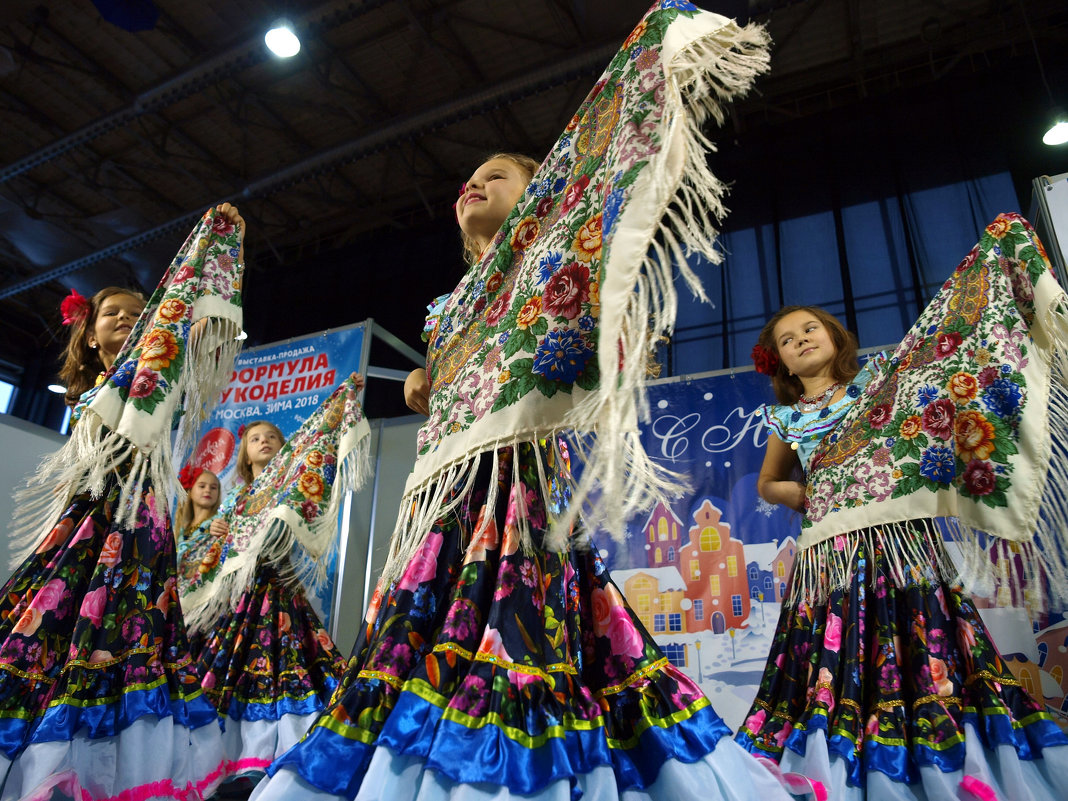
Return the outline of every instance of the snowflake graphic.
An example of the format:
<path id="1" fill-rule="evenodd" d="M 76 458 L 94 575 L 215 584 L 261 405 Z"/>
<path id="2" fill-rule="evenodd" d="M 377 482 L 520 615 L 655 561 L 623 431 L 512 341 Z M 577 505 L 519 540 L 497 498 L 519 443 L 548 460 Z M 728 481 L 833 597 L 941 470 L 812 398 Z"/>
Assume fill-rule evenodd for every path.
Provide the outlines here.
<path id="1" fill-rule="evenodd" d="M 769 503 L 762 498 L 758 498 L 755 509 L 758 513 L 762 514 L 766 517 L 770 517 L 774 512 L 777 505 Z"/>

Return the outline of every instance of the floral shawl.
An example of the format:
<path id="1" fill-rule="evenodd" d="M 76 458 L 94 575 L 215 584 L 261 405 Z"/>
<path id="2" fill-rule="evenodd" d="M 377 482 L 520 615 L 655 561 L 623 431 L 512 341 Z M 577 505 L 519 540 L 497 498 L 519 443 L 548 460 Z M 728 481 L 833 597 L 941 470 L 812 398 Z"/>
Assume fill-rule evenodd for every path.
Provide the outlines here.
<path id="1" fill-rule="evenodd" d="M 286 566 L 279 572 L 289 580 L 315 583 L 324 579 L 328 556 L 336 546 L 340 505 L 347 491 L 361 486 L 369 474 L 369 427 L 358 400 L 358 391 L 352 374 L 311 415 L 252 483 L 230 493 L 219 511 L 230 527 L 225 538 L 208 538 L 184 553 L 179 565 L 179 593 L 189 630 L 202 631 L 213 625 L 220 614 L 237 602 L 252 580 L 258 563 L 265 560 Z M 298 565 L 290 561 L 294 546 L 299 546 Z"/>
<path id="2" fill-rule="evenodd" d="M 813 455 L 808 474 L 806 512 L 801 535 L 797 583 L 805 595 L 820 595 L 829 569 L 832 588 L 847 582 L 852 541 L 837 537 L 871 527 L 884 527 L 899 544 L 909 540 L 892 526 L 922 518 L 942 518 L 965 551 L 963 576 L 976 591 L 990 590 L 990 581 L 1012 563 L 1025 566 L 1019 579 L 1035 591 L 1042 583 L 1036 571 L 1044 571 L 1059 594 L 1068 588 L 1063 539 L 1068 462 L 1064 449 L 1068 434 L 1068 397 L 1065 380 L 1066 296 L 1052 274 L 1044 249 L 1029 223 L 1017 214 L 1003 214 L 991 223 L 857 401 Z M 1004 560 L 984 550 L 989 540 L 1006 550 Z M 902 553 L 902 566 L 923 556 Z"/>
<path id="3" fill-rule="evenodd" d="M 236 339 L 242 323 L 240 242 L 237 228 L 213 209 L 208 211 L 189 235 L 156 288 L 103 381 L 87 393 L 77 407 L 78 422 L 64 448 L 43 463 L 27 488 L 20 492 L 15 528 L 20 547 L 31 547 L 46 532 L 74 495 L 86 491 L 102 493 L 106 477 L 130 458 L 132 467 L 124 476 L 118 522 L 136 513 L 136 505 L 123 502 L 137 494 L 147 476 L 163 495 L 176 484 L 172 460 L 180 462 L 191 448 L 196 431 L 230 377 L 240 344 Z M 177 412 L 182 416 L 173 446 L 171 434 Z"/>
<path id="4" fill-rule="evenodd" d="M 645 410 L 644 386 L 648 359 L 658 337 L 673 328 L 676 305 L 673 262 L 694 292 L 704 295 L 682 255 L 691 249 L 716 262 L 714 221 L 726 213 L 720 202 L 724 187 L 709 171 L 705 158 L 712 146 L 701 131 L 709 116 L 722 123 L 727 102 L 745 93 L 768 65 L 767 34 L 758 26 L 743 27 L 680 0 L 664 0 L 655 4 L 629 36 L 563 132 L 478 264 L 469 270 L 441 308 L 428 341 L 427 371 L 431 386 L 429 419 L 418 434 L 416 465 L 408 483 L 386 576 L 392 576 L 416 550 L 431 522 L 447 510 L 445 498 L 468 484 L 482 455 L 519 441 L 533 441 L 567 429 L 586 439 L 587 453 L 570 518 L 585 500 L 585 514 L 621 537 L 625 518 L 678 486 L 677 478 L 657 467 L 641 447 L 638 423 Z M 556 529 L 565 547 L 568 521 L 557 521 Z M 452 494 L 452 505 L 461 502 L 463 493 Z"/>

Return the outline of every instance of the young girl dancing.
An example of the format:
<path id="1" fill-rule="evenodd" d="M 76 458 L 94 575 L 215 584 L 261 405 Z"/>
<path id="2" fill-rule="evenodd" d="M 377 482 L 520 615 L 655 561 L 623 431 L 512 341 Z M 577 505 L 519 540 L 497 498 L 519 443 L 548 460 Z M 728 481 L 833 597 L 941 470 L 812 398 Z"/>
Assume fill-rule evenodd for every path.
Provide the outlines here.
<path id="1" fill-rule="evenodd" d="M 341 685 L 304 740 L 277 760 L 256 792 L 260 799 L 333 797 L 369 799 L 647 798 L 692 799 L 784 798 L 785 793 L 768 770 L 738 747 L 698 687 L 664 657 L 624 601 L 579 520 L 611 524 L 633 503 L 647 501 L 659 476 L 639 444 L 637 419 L 651 338 L 670 325 L 674 300 L 671 251 L 691 244 L 710 254 L 710 207 L 719 186 L 708 171 L 701 115 L 741 90 L 760 71 L 764 56 L 760 34 L 673 0 L 663 0 L 639 23 L 542 165 L 504 153 L 475 168 L 455 204 L 458 225 L 470 244 L 469 270 L 446 300 L 432 309 L 426 371 L 408 377 L 407 401 L 427 413 L 387 561 Z M 580 481 L 571 476 L 563 432 L 592 437 Z"/>
<path id="2" fill-rule="evenodd" d="M 612 582 L 596 550 L 579 546 L 562 552 L 546 547 L 548 518 L 567 504 L 571 479 L 566 444 L 553 438 L 501 447 L 472 477 L 463 503 L 434 522 L 421 549 L 397 581 L 377 587 L 341 687 L 306 739 L 274 763 L 274 775 L 257 797 L 436 798 L 463 791 L 472 798 L 545 796 L 568 798 L 576 788 L 594 798 L 619 797 L 626 787 L 644 788 L 655 798 L 786 797 L 757 762 L 739 758 L 722 722 L 693 683 L 664 658 Z M 455 209 L 467 250 L 475 262 L 523 194 L 536 166 L 530 158 L 500 153 L 482 164 L 468 180 Z M 426 372 L 415 371 L 406 384 L 406 400 L 415 410 L 428 408 Z M 533 550 L 521 547 L 519 507 L 530 522 Z M 443 334 L 432 310 L 430 341 Z"/>
<path id="3" fill-rule="evenodd" d="M 778 403 L 758 411 L 770 433 L 757 488 L 764 499 L 805 513 L 801 547 L 757 698 L 736 740 L 745 747 L 824 784 L 834 799 L 1058 799 L 1068 780 L 1068 741 L 1037 700 L 1030 698 L 1004 664 L 947 553 L 942 531 L 929 517 L 955 515 L 945 526 L 966 543 L 968 521 L 982 520 L 985 532 L 998 532 L 995 510 L 1006 506 L 1014 475 L 1036 466 L 1015 464 L 1018 451 L 1039 462 L 1049 430 L 1041 372 L 1024 377 L 1028 361 L 1049 363 L 1047 327 L 1065 326 L 1035 300 L 1054 285 L 1038 241 L 1022 219 L 1005 215 L 992 225 L 890 359 L 874 359 L 858 370 L 856 341 L 833 316 L 820 308 L 788 306 L 765 324 L 753 353 L 758 370 L 770 375 Z M 976 575 L 995 568 L 988 553 L 969 560 Z M 834 526 L 823 540 L 805 538 L 829 521 Z M 1013 532 L 1028 534 L 1042 525 L 1032 518 L 1030 526 L 1013 524 Z M 1046 472 L 1040 466 L 1033 484 L 1041 494 Z M 850 531 L 847 515 L 866 524 Z"/>
<path id="4" fill-rule="evenodd" d="M 337 430 L 353 430 L 359 423 L 350 417 L 362 379 L 355 375 L 339 387 L 294 436 L 299 448 L 287 447 L 282 431 L 268 421 L 255 421 L 244 429 L 237 454 L 237 473 L 242 482 L 229 493 L 218 516 L 211 522 L 209 535 L 187 551 L 180 565 L 180 589 L 190 630 L 207 636 L 198 658 L 202 686 L 225 721 L 224 738 L 231 773 L 260 774 L 274 758 L 296 742 L 327 703 L 346 665 L 310 604 L 300 581 L 288 568 L 289 552 L 270 541 L 268 530 L 274 522 L 273 510 L 287 506 L 307 521 L 323 527 L 322 539 L 336 538 L 337 509 L 323 498 L 343 494 L 334 479 L 348 470 L 349 438 Z M 280 560 L 257 551 L 257 542 L 285 554 Z M 236 568 L 243 557 L 248 562 L 247 574 Z M 301 518 L 281 518 L 300 528 Z"/>
<path id="5" fill-rule="evenodd" d="M 65 372 L 73 393 L 88 387 L 75 407 L 72 437 L 56 456 L 47 459 L 21 496 L 14 528 L 33 549 L 0 591 L 0 737 L 2 798 L 49 797 L 53 790 L 81 801 L 117 798 L 197 798 L 210 793 L 222 777 L 218 719 L 202 692 L 188 650 L 181 610 L 175 596 L 175 543 L 166 509 L 171 477 L 171 428 L 180 401 L 187 421 L 197 421 L 230 375 L 240 323 L 241 246 L 244 226 L 237 209 L 226 204 L 204 215 L 146 305 L 133 293 L 108 288 L 89 301 L 74 295 L 63 307 L 72 335 Z M 178 453 L 191 444 L 187 429 L 178 429 Z M 101 368 L 106 370 L 93 387 L 93 377 Z"/>
<path id="6" fill-rule="evenodd" d="M 221 484 L 217 475 L 210 470 L 187 466 L 179 473 L 179 482 L 187 494 L 178 504 L 174 518 L 174 530 L 177 542 L 177 555 L 180 562 L 183 553 L 196 541 L 202 539 L 207 535 L 221 503 Z"/>
<path id="7" fill-rule="evenodd" d="M 191 548 L 198 551 L 209 545 L 214 539 L 210 531 L 210 527 L 219 509 L 221 501 L 221 483 L 214 473 L 203 468 L 193 468 L 189 464 L 179 472 L 179 482 L 187 494 L 178 504 L 174 518 L 174 531 L 176 539 L 176 559 L 181 570 L 184 554 Z M 204 634 L 186 630 L 191 656 L 195 663 L 204 644 Z"/>
<path id="8" fill-rule="evenodd" d="M 145 306 L 145 299 L 139 292 L 118 287 L 106 287 L 87 300 L 74 290 L 62 303 L 63 324 L 69 326 L 71 331 L 59 375 L 66 386 L 65 401 L 72 409 L 77 405 L 83 394 L 102 381 L 104 372 L 111 366 L 129 333 Z"/>

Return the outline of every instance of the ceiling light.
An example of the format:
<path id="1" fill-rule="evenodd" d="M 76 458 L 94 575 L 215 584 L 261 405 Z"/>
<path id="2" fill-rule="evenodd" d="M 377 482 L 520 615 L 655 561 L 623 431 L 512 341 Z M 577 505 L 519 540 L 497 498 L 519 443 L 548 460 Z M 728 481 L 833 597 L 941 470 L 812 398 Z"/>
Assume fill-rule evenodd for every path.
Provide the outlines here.
<path id="1" fill-rule="evenodd" d="M 264 40 L 267 46 L 276 56 L 283 58 L 292 57 L 300 51 L 301 44 L 293 29 L 292 23 L 285 19 L 278 19 L 265 34 Z"/>
<path id="2" fill-rule="evenodd" d="M 54 393 L 61 394 L 65 394 L 67 390 L 64 386 L 57 384 L 51 384 L 47 386 L 48 390 Z"/>
<path id="3" fill-rule="evenodd" d="M 1053 92 L 1047 80 L 1034 33 L 1023 4 L 1021 1 L 1020 6 L 1020 12 L 1029 36 L 1035 56 L 1040 78 L 1048 96 L 1053 110 L 1053 121 L 1050 127 L 1043 136 L 1042 141 L 1047 145 L 1053 146 L 1063 144 L 1068 141 L 1068 117 L 1063 108 L 1056 106 Z"/>
<path id="4" fill-rule="evenodd" d="M 246 331 L 243 330 L 235 337 L 235 341 L 241 341 L 246 340 L 248 336 Z"/>
<path id="5" fill-rule="evenodd" d="M 1055 109 L 1053 116 L 1052 123 L 1050 127 L 1043 136 L 1043 142 L 1047 145 L 1060 145 L 1068 142 L 1068 116 L 1063 109 Z"/>

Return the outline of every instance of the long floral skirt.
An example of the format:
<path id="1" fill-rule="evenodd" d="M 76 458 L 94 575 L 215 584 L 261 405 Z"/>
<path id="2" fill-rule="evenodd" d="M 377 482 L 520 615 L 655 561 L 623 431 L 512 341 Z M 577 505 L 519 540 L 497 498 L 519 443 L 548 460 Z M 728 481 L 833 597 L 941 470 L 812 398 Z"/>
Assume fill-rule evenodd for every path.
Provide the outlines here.
<path id="1" fill-rule="evenodd" d="M 126 529 L 112 522 L 120 491 L 113 477 L 100 498 L 77 495 L 55 526 L 0 591 L 0 776 L 5 776 L 0 798 L 49 797 L 52 792 L 84 801 L 115 798 L 205 798 L 222 779 L 221 736 L 215 709 L 203 695 L 188 649 L 182 614 L 175 590 L 174 542 L 165 502 L 159 501 L 147 481 L 141 489 L 136 524 Z"/>
<path id="2" fill-rule="evenodd" d="M 780 761 L 782 767 L 825 783 L 834 798 L 916 798 L 1063 799 L 1068 782 L 1068 740 L 1037 701 L 1031 698 L 1004 664 L 969 596 L 937 575 L 935 565 L 948 562 L 941 541 L 917 532 L 931 558 L 928 564 L 914 566 L 899 587 L 878 536 L 860 537 L 851 583 L 820 604 L 784 603 L 758 696 L 735 740 L 750 751 Z"/>
<path id="3" fill-rule="evenodd" d="M 496 452 L 500 481 L 497 509 L 486 508 L 489 464 L 456 512 L 434 524 L 417 556 L 394 586 L 376 589 L 340 688 L 304 740 L 276 761 L 253 797 L 261 799 L 327 797 L 391 799 L 548 797 L 703 799 L 787 798 L 766 769 L 731 741 L 729 731 L 695 684 L 666 660 L 622 598 L 596 552 L 588 548 L 567 553 L 521 552 L 515 527 L 517 503 L 525 502 L 532 526 L 544 530 L 545 512 L 539 502 L 537 453 L 553 476 L 552 454 L 540 446 L 523 444 Z M 485 517 L 491 518 L 472 548 L 463 548 Z M 516 451 L 520 481 L 511 484 Z"/>
<path id="4" fill-rule="evenodd" d="M 298 741 L 328 702 L 346 666 L 344 661 L 300 587 L 283 581 L 272 566 L 260 564 L 249 588 L 243 593 L 232 614 L 224 615 L 205 639 L 197 661 L 203 689 L 224 719 L 224 740 L 230 773 L 262 772 L 274 758 Z"/>

